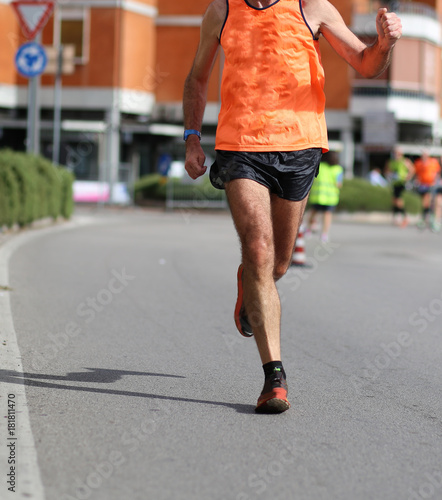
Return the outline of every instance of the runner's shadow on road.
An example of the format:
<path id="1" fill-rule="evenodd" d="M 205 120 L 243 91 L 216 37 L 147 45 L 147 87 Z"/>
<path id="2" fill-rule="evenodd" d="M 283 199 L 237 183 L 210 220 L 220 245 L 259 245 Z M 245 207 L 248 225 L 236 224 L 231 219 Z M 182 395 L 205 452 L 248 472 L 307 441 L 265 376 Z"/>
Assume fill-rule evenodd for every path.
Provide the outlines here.
<path id="1" fill-rule="evenodd" d="M 87 371 L 79 372 L 71 372 L 64 376 L 34 373 L 26 373 L 22 374 L 22 378 L 51 380 L 80 382 L 103 383 L 113 383 L 128 375 L 161 377 L 182 378 L 187 378 L 183 376 L 159 373 L 132 371 L 104 369 L 83 368 Z"/>
<path id="2" fill-rule="evenodd" d="M 233 409 L 239 413 L 249 414 L 254 413 L 254 406 L 252 405 L 230 403 L 179 397 L 137 392 L 81 386 L 64 385 L 59 383 L 45 382 L 49 380 L 72 382 L 105 383 L 113 383 L 121 379 L 126 375 L 181 378 L 187 377 L 177 375 L 143 372 L 102 369 L 96 369 L 86 368 L 89 372 L 73 372 L 69 373 L 65 376 L 61 376 L 48 374 L 26 373 L 22 373 L 10 370 L 0 370 L 0 382 L 10 383 L 49 389 L 70 390 L 113 395 L 137 397 L 149 399 L 154 399 L 202 404 L 227 407 Z"/>

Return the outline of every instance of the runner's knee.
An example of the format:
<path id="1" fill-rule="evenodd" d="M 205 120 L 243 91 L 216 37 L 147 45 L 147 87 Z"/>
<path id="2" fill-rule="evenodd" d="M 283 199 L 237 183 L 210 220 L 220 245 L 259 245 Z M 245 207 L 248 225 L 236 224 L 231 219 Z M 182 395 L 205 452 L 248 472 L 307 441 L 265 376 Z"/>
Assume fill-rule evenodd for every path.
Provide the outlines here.
<path id="1" fill-rule="evenodd" d="M 277 281 L 285 275 L 290 265 L 292 257 L 292 256 L 291 252 L 290 255 L 284 260 L 280 260 L 276 262 L 275 261 L 274 272 L 274 280 Z"/>
<path id="2" fill-rule="evenodd" d="M 243 259 L 249 269 L 254 270 L 254 272 L 259 273 L 272 270 L 274 261 L 273 244 L 270 238 L 263 236 L 257 236 L 259 237 L 246 238 L 242 246 Z"/>

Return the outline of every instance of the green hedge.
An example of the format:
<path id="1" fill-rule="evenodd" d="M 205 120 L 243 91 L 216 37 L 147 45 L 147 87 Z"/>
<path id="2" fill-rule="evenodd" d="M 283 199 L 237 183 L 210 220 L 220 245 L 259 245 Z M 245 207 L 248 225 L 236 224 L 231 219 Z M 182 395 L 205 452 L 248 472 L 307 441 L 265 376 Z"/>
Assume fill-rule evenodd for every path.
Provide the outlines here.
<path id="1" fill-rule="evenodd" d="M 337 210 L 349 212 L 369 212 L 373 211 L 390 212 L 392 208 L 392 188 L 388 187 L 372 186 L 369 181 L 362 178 L 345 179 L 340 194 L 340 199 Z M 139 179 L 134 187 L 135 191 L 135 202 L 141 204 L 147 200 L 166 200 L 167 179 L 158 174 L 150 174 Z M 219 191 L 211 187 L 208 179 L 205 177 L 201 184 L 184 184 L 180 183 L 179 179 L 173 179 L 174 185 L 174 191 L 180 191 L 180 199 L 198 199 L 202 196 L 206 198 L 211 198 L 211 190 L 213 190 L 213 198 Z M 408 213 L 415 214 L 419 213 L 421 209 L 421 199 L 415 192 L 407 191 L 404 195 L 406 209 Z"/>
<path id="2" fill-rule="evenodd" d="M 171 188 L 167 183 L 173 182 L 173 192 L 175 197 L 182 201 L 188 201 L 203 202 L 209 200 L 219 200 L 222 196 L 222 192 L 211 185 L 209 178 L 205 176 L 197 182 L 182 183 L 179 178 L 168 178 L 164 177 L 159 174 L 150 174 L 139 179 L 134 185 L 135 203 L 141 204 L 147 200 L 166 200 L 167 194 L 167 190 Z"/>
<path id="3" fill-rule="evenodd" d="M 166 183 L 167 179 L 163 177 L 159 174 L 150 174 L 140 178 L 134 185 L 134 194 L 135 202 L 138 203 L 142 202 L 144 200 L 166 200 Z"/>
<path id="4" fill-rule="evenodd" d="M 369 212 L 374 211 L 387 212 L 391 212 L 392 208 L 392 187 L 372 186 L 368 180 L 360 178 L 345 179 L 341 190 L 339 203 L 337 209 L 341 211 L 352 212 Z M 419 213 L 421 209 L 421 200 L 419 195 L 411 191 L 405 191 L 404 196 L 405 206 L 408 213 L 415 214 Z"/>
<path id="5" fill-rule="evenodd" d="M 14 225 L 25 226 L 36 220 L 48 217 L 55 219 L 60 216 L 68 218 L 72 215 L 74 206 L 73 197 L 73 185 L 74 177 L 72 173 L 62 167 L 58 167 L 42 157 L 3 149 L 0 153 L 0 226 L 6 226 L 10 227 Z"/>

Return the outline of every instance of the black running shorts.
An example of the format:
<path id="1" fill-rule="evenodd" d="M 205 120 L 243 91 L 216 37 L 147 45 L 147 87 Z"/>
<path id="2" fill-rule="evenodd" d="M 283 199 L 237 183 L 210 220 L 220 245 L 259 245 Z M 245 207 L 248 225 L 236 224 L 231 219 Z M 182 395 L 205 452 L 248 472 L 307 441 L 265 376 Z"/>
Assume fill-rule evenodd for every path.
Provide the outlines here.
<path id="1" fill-rule="evenodd" d="M 318 174 L 322 153 L 321 148 L 311 148 L 306 150 L 286 152 L 238 152 L 217 150 L 215 161 L 210 169 L 210 179 L 213 186 L 218 189 L 225 189 L 225 183 L 235 179 L 251 179 L 266 187 L 281 198 L 293 201 L 301 201 L 307 196 L 311 188 L 314 178 Z"/>
<path id="2" fill-rule="evenodd" d="M 325 205 L 315 204 L 311 204 L 310 207 L 312 209 L 321 212 L 332 212 L 337 207 L 335 206 Z"/>
<path id="3" fill-rule="evenodd" d="M 393 197 L 396 198 L 400 198 L 405 190 L 406 189 L 405 185 L 406 184 L 402 182 L 398 182 L 393 185 Z"/>

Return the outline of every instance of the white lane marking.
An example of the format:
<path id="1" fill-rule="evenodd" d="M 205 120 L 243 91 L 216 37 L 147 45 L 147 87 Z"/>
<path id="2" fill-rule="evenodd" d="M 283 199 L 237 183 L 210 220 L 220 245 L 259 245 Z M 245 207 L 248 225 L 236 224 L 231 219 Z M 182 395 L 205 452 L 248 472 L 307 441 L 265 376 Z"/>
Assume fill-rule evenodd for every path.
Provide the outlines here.
<path id="1" fill-rule="evenodd" d="M 34 437 L 32 433 L 24 380 L 22 360 L 16 334 L 11 310 L 10 295 L 14 291 L 0 291 L 0 424 L 0 498 L 6 500 L 24 498 L 35 500 L 45 500 L 44 488 L 42 483 Z M 60 226 L 53 226 L 48 228 L 33 230 L 14 236 L 0 247 L 0 286 L 10 286 L 8 269 L 10 258 L 18 248 L 36 238 L 49 233 L 62 231 L 93 223 L 97 221 L 87 217 L 81 217 Z M 8 409 L 8 399 L 10 404 Z"/>

